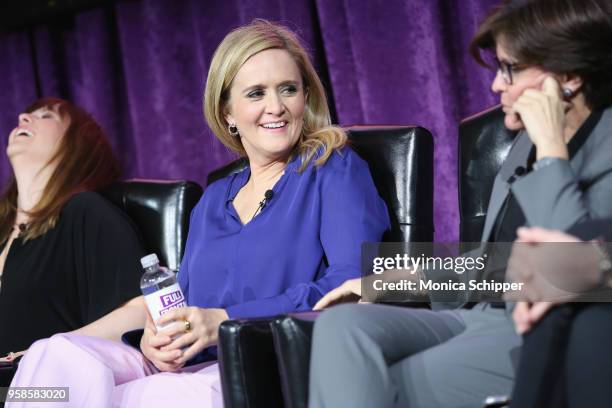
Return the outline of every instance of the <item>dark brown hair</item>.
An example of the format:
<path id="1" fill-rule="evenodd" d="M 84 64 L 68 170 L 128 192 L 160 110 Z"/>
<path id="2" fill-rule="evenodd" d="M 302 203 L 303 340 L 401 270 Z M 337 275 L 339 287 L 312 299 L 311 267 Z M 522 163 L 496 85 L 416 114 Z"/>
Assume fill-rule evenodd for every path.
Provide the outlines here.
<path id="1" fill-rule="evenodd" d="M 102 128 L 87 112 L 68 101 L 56 98 L 41 98 L 25 110 L 29 113 L 45 107 L 58 113 L 60 117 L 69 119 L 69 125 L 59 144 L 56 152 L 47 165 L 58 162 L 42 193 L 40 201 L 28 212 L 29 218 L 28 227 L 23 236 L 25 240 L 33 239 L 45 233 L 56 225 L 62 209 L 69 199 L 76 193 L 84 191 L 101 189 L 116 180 L 120 174 L 120 167 Z M 8 186 L 0 200 L 0 244 L 9 237 L 16 218 L 18 191 L 14 175 L 11 175 Z"/>
<path id="2" fill-rule="evenodd" d="M 470 44 L 470 50 L 475 59 L 483 65 L 487 65 L 483 60 L 480 50 L 494 48 L 497 41 L 502 41 L 505 49 L 521 64 L 537 66 L 544 70 L 557 74 L 572 74 L 581 77 L 583 81 L 582 91 L 585 96 L 586 103 L 592 108 L 602 108 L 612 105 L 612 0 L 506 0 L 481 24 Z"/>

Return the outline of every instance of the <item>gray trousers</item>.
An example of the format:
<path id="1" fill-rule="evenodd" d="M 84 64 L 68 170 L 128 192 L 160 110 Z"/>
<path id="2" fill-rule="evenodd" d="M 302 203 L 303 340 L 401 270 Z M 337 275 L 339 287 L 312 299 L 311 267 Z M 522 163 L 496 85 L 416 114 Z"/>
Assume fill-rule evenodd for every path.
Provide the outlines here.
<path id="1" fill-rule="evenodd" d="M 482 303 L 470 310 L 435 311 L 370 304 L 338 306 L 323 312 L 316 322 L 314 330 L 310 377 L 309 407 L 352 407 L 388 407 L 425 408 L 482 407 L 484 399 L 490 395 L 507 395 L 511 393 L 514 377 L 514 362 L 518 361 L 521 339 L 515 332 L 513 326 L 504 309 L 494 309 Z"/>

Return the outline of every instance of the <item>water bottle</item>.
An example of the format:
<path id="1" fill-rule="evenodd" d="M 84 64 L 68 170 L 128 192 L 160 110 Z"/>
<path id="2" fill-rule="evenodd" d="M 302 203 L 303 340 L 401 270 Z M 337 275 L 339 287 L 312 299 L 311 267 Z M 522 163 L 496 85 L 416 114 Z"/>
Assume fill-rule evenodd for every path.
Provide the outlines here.
<path id="1" fill-rule="evenodd" d="M 144 269 L 144 273 L 141 279 L 140 286 L 152 319 L 155 321 L 167 312 L 173 309 L 187 306 L 185 298 L 179 285 L 176 280 L 176 274 L 167 268 L 160 266 L 158 258 L 154 253 L 146 256 L 141 259 L 141 264 Z M 159 331 L 167 326 L 156 326 Z"/>

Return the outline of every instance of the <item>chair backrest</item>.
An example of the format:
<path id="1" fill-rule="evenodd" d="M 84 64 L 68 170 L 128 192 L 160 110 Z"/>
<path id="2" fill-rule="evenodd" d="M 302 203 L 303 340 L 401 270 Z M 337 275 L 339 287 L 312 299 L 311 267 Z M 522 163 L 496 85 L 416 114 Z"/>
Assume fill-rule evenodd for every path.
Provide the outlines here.
<path id="1" fill-rule="evenodd" d="M 188 230 L 190 213 L 202 194 L 202 189 L 197 183 L 188 181 L 175 181 L 141 180 L 136 179 L 117 182 L 101 193 L 126 213 L 135 224 L 142 236 L 146 250 L 157 254 L 162 264 L 174 270 L 178 270 L 184 252 Z"/>
<path id="2" fill-rule="evenodd" d="M 368 163 L 374 183 L 380 195 L 386 203 L 389 210 L 392 228 L 390 234 L 384 237 L 384 241 L 411 242 L 433 242 L 434 226 L 433 215 L 433 138 L 429 130 L 416 126 L 352 126 L 347 129 L 350 146 Z"/>
<path id="3" fill-rule="evenodd" d="M 429 130 L 416 126 L 352 126 L 346 128 L 350 147 L 368 163 L 375 186 L 388 207 L 392 226 L 391 231 L 382 239 L 386 241 L 409 242 L 433 242 L 434 225 L 433 220 L 433 139 Z M 245 159 L 239 159 L 209 174 L 208 184 L 225 176 L 241 170 L 248 164 Z"/>
<path id="4" fill-rule="evenodd" d="M 480 242 L 490 196 L 495 177 L 508 154 L 517 132 L 506 129 L 503 122 L 504 113 L 498 105 L 492 108 L 463 120 L 459 127 L 459 183 L 460 241 L 465 242 Z"/>

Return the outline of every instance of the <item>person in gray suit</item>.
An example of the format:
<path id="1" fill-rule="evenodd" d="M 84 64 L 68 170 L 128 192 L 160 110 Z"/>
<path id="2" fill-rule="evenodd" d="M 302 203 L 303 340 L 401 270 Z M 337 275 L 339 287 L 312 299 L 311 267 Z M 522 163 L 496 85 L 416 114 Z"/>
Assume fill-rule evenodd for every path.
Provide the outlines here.
<path id="1" fill-rule="evenodd" d="M 528 226 L 565 230 L 580 222 L 612 216 L 612 61 L 609 50 L 612 39 L 612 12 L 609 0 L 523 0 L 504 3 L 482 23 L 472 41 L 471 49 L 477 60 L 485 65 L 482 51 L 493 49 L 498 70 L 491 89 L 500 95 L 506 128 L 520 131 L 494 183 L 482 237 L 482 243 L 515 241 L 517 227 Z M 401 308 L 376 304 L 345 305 L 334 307 L 321 314 L 315 323 L 311 361 L 309 407 L 480 407 L 487 395 L 510 395 L 515 375 L 514 363 L 521 346 L 521 338 L 515 331 L 508 306 L 480 302 L 475 307 L 441 311 Z M 362 281 L 355 279 L 346 282 L 323 298 L 315 308 L 320 309 L 361 295 Z"/>

